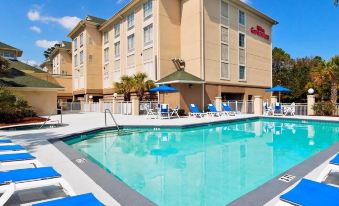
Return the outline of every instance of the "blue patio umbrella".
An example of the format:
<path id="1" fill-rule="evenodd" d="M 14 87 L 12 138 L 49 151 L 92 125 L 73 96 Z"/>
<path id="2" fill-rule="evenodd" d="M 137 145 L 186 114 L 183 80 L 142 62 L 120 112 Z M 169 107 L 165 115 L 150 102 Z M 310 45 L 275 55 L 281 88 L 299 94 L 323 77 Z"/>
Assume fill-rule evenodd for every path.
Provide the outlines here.
<path id="1" fill-rule="evenodd" d="M 156 92 L 161 93 L 161 92 L 165 93 L 170 92 L 174 92 L 178 91 L 177 89 L 166 85 L 160 85 L 159 87 L 155 87 L 151 89 L 150 88 L 150 92 Z M 158 104 L 160 101 L 160 96 L 158 93 Z"/>
<path id="2" fill-rule="evenodd" d="M 280 99 L 281 93 L 287 93 L 291 92 L 291 90 L 280 85 L 274 87 L 273 88 L 267 89 L 266 88 L 266 92 L 279 92 L 279 101 L 280 103 Z"/>

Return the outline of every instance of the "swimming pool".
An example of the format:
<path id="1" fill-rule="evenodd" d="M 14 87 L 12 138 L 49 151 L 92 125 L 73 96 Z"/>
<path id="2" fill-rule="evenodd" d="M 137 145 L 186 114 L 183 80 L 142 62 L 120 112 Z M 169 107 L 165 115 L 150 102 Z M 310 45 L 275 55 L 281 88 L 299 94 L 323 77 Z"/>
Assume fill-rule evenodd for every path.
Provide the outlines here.
<path id="1" fill-rule="evenodd" d="M 254 119 L 223 123 L 187 128 L 162 128 L 158 129 L 142 128 L 125 128 L 119 133 L 115 130 L 94 132 L 73 137 L 65 142 L 86 156 L 94 162 L 149 199 L 161 206 L 178 205 L 225 205 L 263 184 L 274 177 L 339 141 L 339 123 L 277 119 L 258 118 Z"/>

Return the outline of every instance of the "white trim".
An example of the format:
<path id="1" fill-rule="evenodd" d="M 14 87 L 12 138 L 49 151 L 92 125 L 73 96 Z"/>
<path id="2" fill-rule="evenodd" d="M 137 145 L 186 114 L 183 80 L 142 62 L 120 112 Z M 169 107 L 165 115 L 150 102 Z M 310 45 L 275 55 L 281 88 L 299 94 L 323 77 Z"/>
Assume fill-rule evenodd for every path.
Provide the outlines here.
<path id="1" fill-rule="evenodd" d="M 33 87 L 6 87 L 11 90 L 26 91 L 63 91 L 66 89 L 62 88 L 49 88 Z"/>
<path id="2" fill-rule="evenodd" d="M 197 81 L 181 80 L 175 80 L 171 81 L 158 83 L 154 83 L 158 85 L 167 84 L 182 83 L 197 84 L 203 84 L 206 82 L 202 81 Z"/>

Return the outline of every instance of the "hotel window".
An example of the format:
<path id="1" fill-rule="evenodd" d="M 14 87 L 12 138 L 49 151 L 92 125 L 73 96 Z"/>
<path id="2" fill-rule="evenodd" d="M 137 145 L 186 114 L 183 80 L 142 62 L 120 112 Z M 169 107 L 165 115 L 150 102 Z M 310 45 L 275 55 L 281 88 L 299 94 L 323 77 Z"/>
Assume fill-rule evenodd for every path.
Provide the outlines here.
<path id="1" fill-rule="evenodd" d="M 115 56 L 116 58 L 120 57 L 120 42 L 116 42 L 114 45 L 114 50 Z"/>
<path id="2" fill-rule="evenodd" d="M 84 64 L 83 63 L 83 51 L 81 51 L 80 54 L 79 59 L 80 57 L 80 65 Z"/>
<path id="3" fill-rule="evenodd" d="M 78 54 L 74 55 L 74 66 L 77 67 L 78 65 L 78 60 L 77 55 Z"/>
<path id="4" fill-rule="evenodd" d="M 104 61 L 106 64 L 109 60 L 109 48 L 105 48 L 107 49 L 104 49 Z"/>
<path id="5" fill-rule="evenodd" d="M 127 37 L 128 42 L 127 40 L 128 44 L 128 53 L 133 52 L 135 49 L 135 40 L 134 42 L 135 38 L 135 35 L 133 34 Z"/>
<path id="6" fill-rule="evenodd" d="M 78 46 L 77 42 L 77 38 L 75 38 L 73 42 L 74 42 L 74 50 L 77 50 Z"/>
<path id="7" fill-rule="evenodd" d="M 128 26 L 128 30 L 130 30 L 134 28 L 134 13 L 130 14 L 127 18 Z"/>
<path id="8" fill-rule="evenodd" d="M 239 24 L 245 26 L 245 12 L 240 10 L 239 11 Z"/>
<path id="9" fill-rule="evenodd" d="M 144 29 L 144 46 L 148 46 L 152 44 L 153 42 L 153 26 L 152 24 L 147 26 Z"/>
<path id="10" fill-rule="evenodd" d="M 104 37 L 104 41 L 105 45 L 107 42 L 108 44 L 109 38 L 108 32 L 104 32 L 103 37 Z"/>
<path id="11" fill-rule="evenodd" d="M 225 18 L 227 18 L 229 17 L 228 14 L 229 16 L 228 11 L 228 3 L 224 2 L 224 0 L 221 0 L 221 16 Z"/>
<path id="12" fill-rule="evenodd" d="M 118 38 L 120 35 L 120 23 L 116 23 L 114 26 L 114 32 L 115 38 Z"/>
<path id="13" fill-rule="evenodd" d="M 80 47 L 83 46 L 83 33 L 81 33 L 79 38 L 80 40 L 79 39 L 80 43 Z"/>
<path id="14" fill-rule="evenodd" d="M 245 34 L 239 33 L 239 47 L 244 48 L 245 48 Z"/>
<path id="15" fill-rule="evenodd" d="M 151 17 L 152 15 L 152 0 L 148 0 L 147 2 L 143 4 L 144 17 L 144 21 L 145 20 Z"/>
<path id="16" fill-rule="evenodd" d="M 229 80 L 230 79 L 229 60 L 229 29 L 226 27 L 221 26 L 221 56 L 220 75 L 221 79 L 225 79 Z"/>
<path id="17" fill-rule="evenodd" d="M 242 65 L 240 65 L 239 68 L 239 80 L 243 80 L 242 81 L 246 80 L 246 67 Z"/>

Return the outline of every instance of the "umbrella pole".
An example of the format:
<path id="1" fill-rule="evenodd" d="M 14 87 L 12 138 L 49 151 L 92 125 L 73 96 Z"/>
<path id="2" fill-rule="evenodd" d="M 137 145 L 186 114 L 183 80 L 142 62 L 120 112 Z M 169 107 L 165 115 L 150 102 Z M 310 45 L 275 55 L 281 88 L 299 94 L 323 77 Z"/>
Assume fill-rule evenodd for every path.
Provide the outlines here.
<path id="1" fill-rule="evenodd" d="M 160 92 L 158 92 L 158 106 L 160 103 Z"/>
<path id="2" fill-rule="evenodd" d="M 280 104 L 281 93 L 280 91 L 279 94 L 279 102 Z"/>

